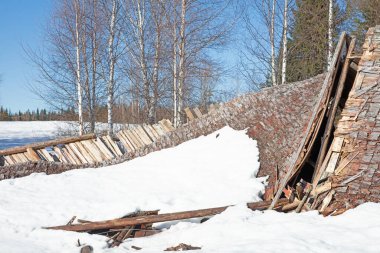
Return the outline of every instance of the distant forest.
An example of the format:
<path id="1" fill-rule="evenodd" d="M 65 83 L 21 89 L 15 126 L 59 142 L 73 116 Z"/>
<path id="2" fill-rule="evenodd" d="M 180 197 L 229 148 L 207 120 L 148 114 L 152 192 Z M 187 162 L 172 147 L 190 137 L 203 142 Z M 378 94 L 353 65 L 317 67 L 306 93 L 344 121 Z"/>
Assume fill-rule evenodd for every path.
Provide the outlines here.
<path id="1" fill-rule="evenodd" d="M 40 121 L 69 120 L 71 117 L 73 121 L 75 117 L 75 112 L 74 114 L 72 110 L 63 110 L 58 112 L 56 111 L 50 111 L 46 109 L 41 109 L 37 108 L 36 110 L 29 110 L 23 111 L 13 112 L 9 109 L 5 108 L 1 106 L 0 109 L 0 121 Z"/>

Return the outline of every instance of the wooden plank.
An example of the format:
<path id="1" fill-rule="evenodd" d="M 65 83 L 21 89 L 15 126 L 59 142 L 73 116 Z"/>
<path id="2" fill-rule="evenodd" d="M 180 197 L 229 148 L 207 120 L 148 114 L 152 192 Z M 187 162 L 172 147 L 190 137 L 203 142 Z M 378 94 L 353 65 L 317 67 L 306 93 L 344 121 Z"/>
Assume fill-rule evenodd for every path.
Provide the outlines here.
<path id="1" fill-rule="evenodd" d="M 88 141 L 80 141 L 81 144 L 91 156 L 95 163 L 96 162 L 101 162 L 106 159 L 105 158 L 105 157 L 92 142 Z"/>
<path id="2" fill-rule="evenodd" d="M 193 109 L 194 112 L 197 117 L 197 118 L 201 118 L 203 116 L 201 112 L 197 106 L 195 109 Z"/>
<path id="3" fill-rule="evenodd" d="M 186 107 L 184 110 L 187 117 L 189 121 L 196 119 L 195 118 L 190 109 L 191 108 Z"/>
<path id="4" fill-rule="evenodd" d="M 360 72 L 357 75 L 356 79 L 355 80 L 354 85 L 353 85 L 356 90 L 361 89 L 361 86 L 364 79 L 364 75 L 365 77 L 364 73 Z"/>
<path id="5" fill-rule="evenodd" d="M 64 154 L 68 160 L 71 164 L 79 165 L 82 163 L 79 160 L 72 151 L 70 147 L 67 145 L 65 145 L 62 149 L 63 156 Z"/>
<path id="6" fill-rule="evenodd" d="M 124 135 L 122 135 L 122 131 L 120 131 L 116 133 L 116 135 L 119 139 L 120 141 L 123 145 L 125 149 L 126 150 L 128 151 L 126 152 L 131 152 L 132 150 L 131 146 L 129 144 L 126 139 Z"/>
<path id="7" fill-rule="evenodd" d="M 33 161 L 40 161 L 41 159 L 35 151 L 31 148 L 27 148 L 26 150 L 26 154 L 27 153 L 30 160 Z"/>
<path id="8" fill-rule="evenodd" d="M 164 123 L 163 120 L 159 121 L 158 123 L 161 127 L 162 130 L 166 133 L 170 132 L 171 130 L 168 128 L 167 127 Z"/>
<path id="9" fill-rule="evenodd" d="M 157 124 L 156 124 L 152 125 L 152 126 L 159 135 L 160 136 L 161 136 L 165 135 L 165 131 L 162 129 L 161 125 Z"/>
<path id="10" fill-rule="evenodd" d="M 80 161 L 83 164 L 85 164 L 89 163 L 79 150 L 77 146 L 73 143 L 72 143 L 68 144 L 68 145 L 72 151 Z"/>
<path id="11" fill-rule="evenodd" d="M 3 157 L 8 164 L 10 165 L 14 165 L 15 163 L 11 157 L 7 155 L 8 156 L 3 156 Z"/>
<path id="12" fill-rule="evenodd" d="M 327 207 L 330 203 L 334 194 L 335 194 L 335 191 L 333 190 L 332 189 L 324 199 L 322 202 L 322 205 L 320 209 L 319 210 L 320 213 L 322 213 Z"/>
<path id="13" fill-rule="evenodd" d="M 164 119 L 163 122 L 165 125 L 169 130 L 170 131 L 174 131 L 175 129 L 170 120 L 166 119 Z"/>
<path id="14" fill-rule="evenodd" d="M 107 158 L 107 159 L 111 159 L 115 158 L 115 156 L 110 150 L 98 136 L 96 140 L 93 140 L 94 144 L 98 147 Z"/>
<path id="15" fill-rule="evenodd" d="M 53 149 L 56 154 L 58 159 L 62 162 L 66 164 L 69 164 L 70 163 L 68 159 L 66 157 L 62 152 L 62 151 L 59 147 L 55 146 L 54 145 Z"/>
<path id="16" fill-rule="evenodd" d="M 339 159 L 340 155 L 340 153 L 334 152 L 332 152 L 329 162 L 326 168 L 325 172 L 329 173 L 333 173 L 335 169 Z"/>
<path id="17" fill-rule="evenodd" d="M 28 159 L 22 154 L 24 153 L 19 153 L 14 155 L 18 157 L 17 158 L 22 162 L 20 163 L 24 163 L 28 162 Z"/>
<path id="18" fill-rule="evenodd" d="M 358 152 L 354 153 L 352 153 L 346 157 L 343 161 L 340 162 L 338 168 L 334 171 L 335 175 L 339 175 L 344 168 L 360 153 Z"/>
<path id="19" fill-rule="evenodd" d="M 126 133 L 126 131 L 121 131 L 120 133 L 124 138 L 127 143 L 130 147 L 130 149 L 132 152 L 136 150 L 137 147 L 135 145 L 129 135 L 129 134 Z"/>
<path id="20" fill-rule="evenodd" d="M 96 134 L 89 134 L 77 137 L 72 137 L 59 139 L 50 141 L 37 143 L 25 146 L 15 147 L 3 150 L 0 150 L 0 155 L 6 155 L 26 152 L 26 148 L 31 148 L 35 150 L 57 145 L 70 143 L 82 140 L 84 140 L 96 138 Z"/>
<path id="21" fill-rule="evenodd" d="M 46 161 L 49 161 L 49 157 L 45 156 L 45 153 L 41 151 L 43 150 L 41 149 L 37 150 L 35 150 L 42 159 Z"/>
<path id="22" fill-rule="evenodd" d="M 86 223 L 51 227 L 47 227 L 46 229 L 62 230 L 71 231 L 82 232 L 92 230 L 110 229 L 125 228 L 126 226 L 130 226 L 170 221 L 179 220 L 209 216 L 218 214 L 226 210 L 230 206 L 205 209 L 181 212 L 162 214 L 141 216 L 133 217 L 102 221 Z M 260 201 L 262 202 L 247 203 L 247 207 L 253 210 L 263 210 L 267 209 L 271 202 L 269 201 Z M 288 199 L 280 199 L 274 208 L 277 209 L 288 203 Z"/>
<path id="23" fill-rule="evenodd" d="M 117 145 L 108 134 L 106 137 L 107 138 L 109 143 L 111 144 L 113 148 L 116 152 L 116 153 L 118 156 L 122 156 L 123 154 L 122 152 Z"/>
<path id="24" fill-rule="evenodd" d="M 142 128 L 145 132 L 151 141 L 151 142 L 155 142 L 157 139 L 156 135 L 155 135 L 149 127 L 149 125 L 144 124 L 143 123 Z"/>
<path id="25" fill-rule="evenodd" d="M 110 150 L 115 157 L 119 156 L 118 155 L 117 152 L 114 148 L 113 146 L 109 141 L 107 137 L 108 136 L 102 136 L 101 139 L 106 147 Z"/>
<path id="26" fill-rule="evenodd" d="M 127 131 L 128 134 L 131 138 L 133 142 L 136 147 L 136 149 L 138 149 L 142 147 L 143 145 L 143 143 L 139 139 L 134 132 L 134 131 L 135 130 L 131 129 Z"/>
<path id="27" fill-rule="evenodd" d="M 131 133 L 136 137 L 134 138 L 138 141 L 136 142 L 139 142 L 140 148 L 145 146 L 146 145 L 143 140 L 142 140 L 140 136 L 135 128 L 131 128 Z"/>
<path id="28" fill-rule="evenodd" d="M 88 162 L 90 164 L 96 163 L 95 162 L 96 160 L 95 159 L 88 151 L 83 145 L 81 142 L 76 142 L 74 143 L 80 152 L 83 156 Z"/>
<path id="29" fill-rule="evenodd" d="M 345 137 L 335 137 L 332 143 L 332 151 L 335 152 L 340 152 L 343 144 L 344 138 Z"/>
<path id="30" fill-rule="evenodd" d="M 124 130 L 123 133 L 129 141 L 131 145 L 132 145 L 134 150 L 136 150 L 140 147 L 139 144 L 135 138 L 135 137 L 130 130 Z"/>
<path id="31" fill-rule="evenodd" d="M 152 143 L 153 142 L 141 126 L 142 125 L 138 125 L 135 129 L 145 144 L 146 145 L 148 145 Z"/>
<path id="32" fill-rule="evenodd" d="M 153 127 L 152 125 L 147 125 L 147 129 L 148 127 L 154 136 L 155 136 L 156 140 L 160 138 L 159 132 L 158 134 L 157 132 Z"/>

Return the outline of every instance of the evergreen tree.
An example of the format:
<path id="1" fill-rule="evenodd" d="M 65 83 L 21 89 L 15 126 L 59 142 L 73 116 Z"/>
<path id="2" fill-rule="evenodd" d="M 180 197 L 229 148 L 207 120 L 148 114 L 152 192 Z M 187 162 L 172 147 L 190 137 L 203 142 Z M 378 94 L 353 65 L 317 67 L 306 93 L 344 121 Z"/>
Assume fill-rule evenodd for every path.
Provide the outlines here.
<path id="1" fill-rule="evenodd" d="M 375 26 L 380 24 L 380 0 L 350 0 L 349 3 L 354 11 L 352 16 L 354 29 L 351 33 L 356 36 L 358 41 L 358 45 L 362 45 L 364 41 L 365 35 L 368 29 Z"/>
<path id="2" fill-rule="evenodd" d="M 323 0 L 296 0 L 296 7 L 293 11 L 294 19 L 294 24 L 290 32 L 288 61 L 287 74 L 287 80 L 288 82 L 303 80 L 314 76 L 327 71 L 328 46 L 328 35 L 329 1 Z M 334 34 L 336 39 L 338 32 L 338 27 L 342 21 L 338 21 L 338 17 L 340 17 L 338 6 L 335 1 L 334 10 Z"/>

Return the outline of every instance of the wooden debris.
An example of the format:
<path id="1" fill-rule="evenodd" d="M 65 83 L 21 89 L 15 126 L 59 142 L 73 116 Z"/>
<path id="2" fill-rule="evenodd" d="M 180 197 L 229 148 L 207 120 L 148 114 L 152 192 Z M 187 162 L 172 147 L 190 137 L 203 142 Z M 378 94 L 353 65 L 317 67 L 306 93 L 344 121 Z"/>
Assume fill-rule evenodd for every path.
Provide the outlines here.
<path id="1" fill-rule="evenodd" d="M 111 229 L 122 229 L 127 226 L 131 226 L 161 222 L 203 217 L 210 216 L 221 213 L 229 207 L 227 206 L 223 207 L 213 208 L 190 211 L 172 213 L 152 215 L 148 215 L 136 217 L 132 217 L 122 218 L 111 220 L 87 223 L 49 227 L 46 229 L 62 230 L 82 232 L 94 230 Z M 272 201 L 263 201 L 259 202 L 249 203 L 246 206 L 252 210 L 264 210 L 268 208 L 271 202 Z M 282 199 L 278 201 L 274 209 L 279 209 L 283 206 L 288 203 L 288 199 Z"/>
<path id="2" fill-rule="evenodd" d="M 68 225 L 70 225 L 75 221 L 76 217 L 77 216 L 73 216 L 67 224 Z"/>
<path id="3" fill-rule="evenodd" d="M 165 251 L 182 251 L 195 250 L 199 250 L 202 248 L 200 247 L 196 247 L 182 243 L 180 243 L 180 244 L 174 247 L 170 247 L 164 250 Z"/>

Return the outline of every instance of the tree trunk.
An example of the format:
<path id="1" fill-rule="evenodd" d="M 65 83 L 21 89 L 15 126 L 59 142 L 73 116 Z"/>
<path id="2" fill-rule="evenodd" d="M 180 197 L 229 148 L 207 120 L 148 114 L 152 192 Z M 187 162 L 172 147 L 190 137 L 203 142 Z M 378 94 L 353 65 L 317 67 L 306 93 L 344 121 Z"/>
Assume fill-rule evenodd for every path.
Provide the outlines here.
<path id="1" fill-rule="evenodd" d="M 110 31 L 108 43 L 109 69 L 109 75 L 107 89 L 108 93 L 107 102 L 107 108 L 108 120 L 107 118 L 108 126 L 108 134 L 111 135 L 113 134 L 113 116 L 114 94 L 114 69 L 115 65 L 114 46 L 115 29 L 116 17 L 116 0 L 113 0 L 112 5 L 112 9 L 110 21 Z"/>
<path id="2" fill-rule="evenodd" d="M 328 71 L 330 68 L 333 55 L 333 0 L 329 0 L 329 11 L 328 30 L 328 60 L 327 58 L 328 64 Z"/>
<path id="3" fill-rule="evenodd" d="M 185 78 L 185 60 L 186 54 L 185 49 L 186 37 L 185 39 L 186 19 L 186 9 L 187 7 L 186 0 L 182 0 L 181 9 L 181 19 L 180 34 L 180 38 L 179 59 L 179 78 L 178 93 L 177 124 L 181 126 L 181 116 L 183 105 L 183 93 Z"/>
<path id="4" fill-rule="evenodd" d="M 152 121 L 148 122 L 151 124 L 156 123 L 157 119 L 157 111 L 158 95 L 159 97 L 158 90 L 159 67 L 160 53 L 161 48 L 160 43 L 161 41 L 160 28 L 158 24 L 156 26 L 156 31 L 155 52 L 154 60 L 153 75 L 153 93 L 152 112 L 153 116 Z"/>
<path id="5" fill-rule="evenodd" d="M 174 127 L 178 127 L 178 121 L 177 113 L 178 115 L 177 106 L 178 108 L 177 88 L 178 84 L 177 83 L 177 35 L 176 18 L 174 18 L 173 25 L 173 121 Z"/>
<path id="6" fill-rule="evenodd" d="M 275 10 L 276 0 L 273 0 L 272 5 L 271 17 L 270 34 L 271 53 L 271 71 L 272 81 L 272 85 L 277 85 L 276 75 L 275 58 L 275 43 L 274 38 L 275 14 Z"/>
<path id="7" fill-rule="evenodd" d="M 93 29 L 92 38 L 92 85 L 91 92 L 92 104 L 92 108 L 93 112 L 90 117 L 91 125 L 91 131 L 95 133 L 95 126 L 96 118 L 95 114 L 96 110 L 96 83 L 97 63 L 97 55 L 98 51 L 97 40 L 97 10 L 97 0 L 93 0 L 93 16 L 94 14 L 93 20 L 94 24 L 92 28 Z"/>
<path id="8" fill-rule="evenodd" d="M 282 66 L 282 78 L 281 83 L 284 84 L 286 83 L 286 77 L 287 59 L 287 34 L 288 26 L 287 22 L 288 6 L 288 0 L 285 0 L 284 5 L 284 12 L 283 31 L 283 39 Z"/>
<path id="9" fill-rule="evenodd" d="M 80 135 L 84 135 L 83 119 L 82 100 L 83 102 L 82 93 L 81 77 L 80 54 L 80 44 L 79 40 L 80 19 L 79 15 L 81 14 L 78 0 L 76 0 L 75 3 L 75 38 L 76 60 L 76 81 L 78 101 L 77 103 L 78 109 L 79 134 Z"/>

